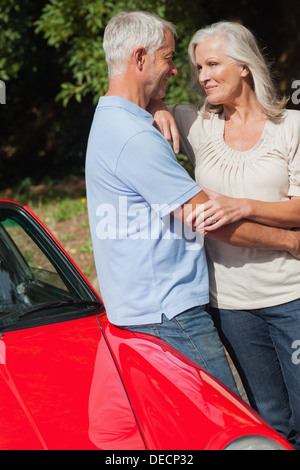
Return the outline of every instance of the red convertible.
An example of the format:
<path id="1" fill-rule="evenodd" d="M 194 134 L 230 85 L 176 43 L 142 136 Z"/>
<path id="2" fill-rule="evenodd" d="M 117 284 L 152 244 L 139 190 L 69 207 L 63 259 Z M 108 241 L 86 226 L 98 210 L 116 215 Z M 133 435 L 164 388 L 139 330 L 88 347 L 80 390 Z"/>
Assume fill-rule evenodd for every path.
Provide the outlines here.
<path id="1" fill-rule="evenodd" d="M 162 341 L 147 335 L 128 332 L 113 326 L 107 320 L 102 301 L 68 255 L 47 229 L 29 209 L 11 201 L 0 200 L 0 450 L 36 449 L 169 450 L 257 450 L 292 450 L 289 444 L 243 402 L 220 383 L 194 363 Z"/>

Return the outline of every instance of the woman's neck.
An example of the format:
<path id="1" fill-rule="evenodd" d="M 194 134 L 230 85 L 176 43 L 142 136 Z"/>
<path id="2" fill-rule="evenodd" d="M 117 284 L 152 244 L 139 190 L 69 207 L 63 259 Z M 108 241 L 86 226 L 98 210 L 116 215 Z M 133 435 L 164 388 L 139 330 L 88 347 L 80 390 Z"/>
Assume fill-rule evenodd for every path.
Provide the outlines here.
<path id="1" fill-rule="evenodd" d="M 223 104 L 225 120 L 237 126 L 245 126 L 249 123 L 256 121 L 266 121 L 267 117 L 264 112 L 260 108 L 257 100 L 253 92 L 252 93 L 239 99 L 236 103 Z"/>

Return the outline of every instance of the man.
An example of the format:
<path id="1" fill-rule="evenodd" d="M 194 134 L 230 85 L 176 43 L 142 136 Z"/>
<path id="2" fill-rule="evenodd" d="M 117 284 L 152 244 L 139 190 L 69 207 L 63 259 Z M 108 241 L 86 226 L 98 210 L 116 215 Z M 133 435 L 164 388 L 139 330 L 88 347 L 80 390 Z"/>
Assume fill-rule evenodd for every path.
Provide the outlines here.
<path id="1" fill-rule="evenodd" d="M 115 325 L 135 331 L 146 332 L 160 337 L 181 351 L 236 392 L 236 387 L 221 343 L 211 318 L 205 310 L 208 299 L 208 278 L 205 254 L 200 238 L 187 229 L 187 219 L 197 205 L 206 201 L 207 197 L 178 163 L 168 143 L 153 126 L 152 117 L 146 110 L 150 101 L 163 98 L 169 78 L 178 74 L 173 60 L 175 49 L 175 26 L 145 11 L 119 14 L 111 20 L 106 28 L 103 43 L 109 70 L 109 87 L 105 96 L 100 98 L 90 133 L 87 152 L 86 175 L 89 216 L 96 265 L 101 291 L 109 320 Z M 246 222 L 229 225 L 215 232 L 213 236 L 228 243 L 245 246 L 270 247 L 270 237 L 277 249 L 299 251 L 299 241 L 292 236 L 288 240 L 280 230 L 268 228 L 266 233 L 262 230 L 258 239 L 256 224 Z"/>

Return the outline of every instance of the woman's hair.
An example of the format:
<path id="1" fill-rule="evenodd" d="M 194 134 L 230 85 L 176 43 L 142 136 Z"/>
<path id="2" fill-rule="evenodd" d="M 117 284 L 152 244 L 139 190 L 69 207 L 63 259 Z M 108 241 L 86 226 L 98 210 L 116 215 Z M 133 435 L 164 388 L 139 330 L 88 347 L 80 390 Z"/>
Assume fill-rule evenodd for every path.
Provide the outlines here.
<path id="1" fill-rule="evenodd" d="M 221 21 L 199 30 L 195 34 L 190 42 L 188 50 L 192 74 L 192 85 L 200 86 L 198 78 L 199 74 L 196 62 L 195 53 L 196 47 L 202 42 L 207 39 L 216 38 L 221 38 L 225 47 L 225 51 L 226 55 L 234 60 L 239 65 L 245 66 L 249 69 L 252 79 L 252 86 L 259 105 L 263 112 L 269 117 L 277 118 L 283 114 L 287 99 L 283 99 L 278 96 L 277 91 L 271 76 L 270 70 L 253 34 L 244 26 L 235 22 Z M 206 98 L 202 104 L 202 108 L 204 115 L 208 117 L 211 112 L 218 113 L 222 112 L 223 108 L 222 104 L 216 106 L 210 104 Z"/>
<path id="2" fill-rule="evenodd" d="M 106 56 L 110 78 L 123 73 L 135 49 L 139 47 L 143 46 L 154 59 L 154 54 L 157 50 L 165 45 L 165 33 L 167 29 L 176 37 L 176 29 L 174 25 L 164 20 L 153 14 L 147 12 L 137 11 L 132 12 L 124 12 L 112 18 L 105 29 L 103 41 L 103 46 Z"/>

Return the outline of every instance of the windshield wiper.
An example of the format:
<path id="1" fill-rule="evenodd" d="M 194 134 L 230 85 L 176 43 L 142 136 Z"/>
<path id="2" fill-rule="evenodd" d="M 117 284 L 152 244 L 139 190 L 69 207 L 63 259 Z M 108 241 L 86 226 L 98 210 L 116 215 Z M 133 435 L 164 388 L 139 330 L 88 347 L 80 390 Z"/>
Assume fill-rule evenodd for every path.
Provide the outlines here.
<path id="1" fill-rule="evenodd" d="M 39 312 L 44 310 L 55 309 L 62 307 L 70 307 L 74 306 L 83 307 L 92 307 L 96 308 L 101 306 L 101 302 L 93 301 L 76 300 L 64 300 L 56 302 L 49 302 L 30 307 L 20 311 L 16 312 L 8 312 L 6 311 L 0 312 L 0 329 L 5 328 L 9 326 L 18 322 L 20 318 L 24 317 L 24 316 Z M 2 313 L 5 316 L 1 316 Z"/>

